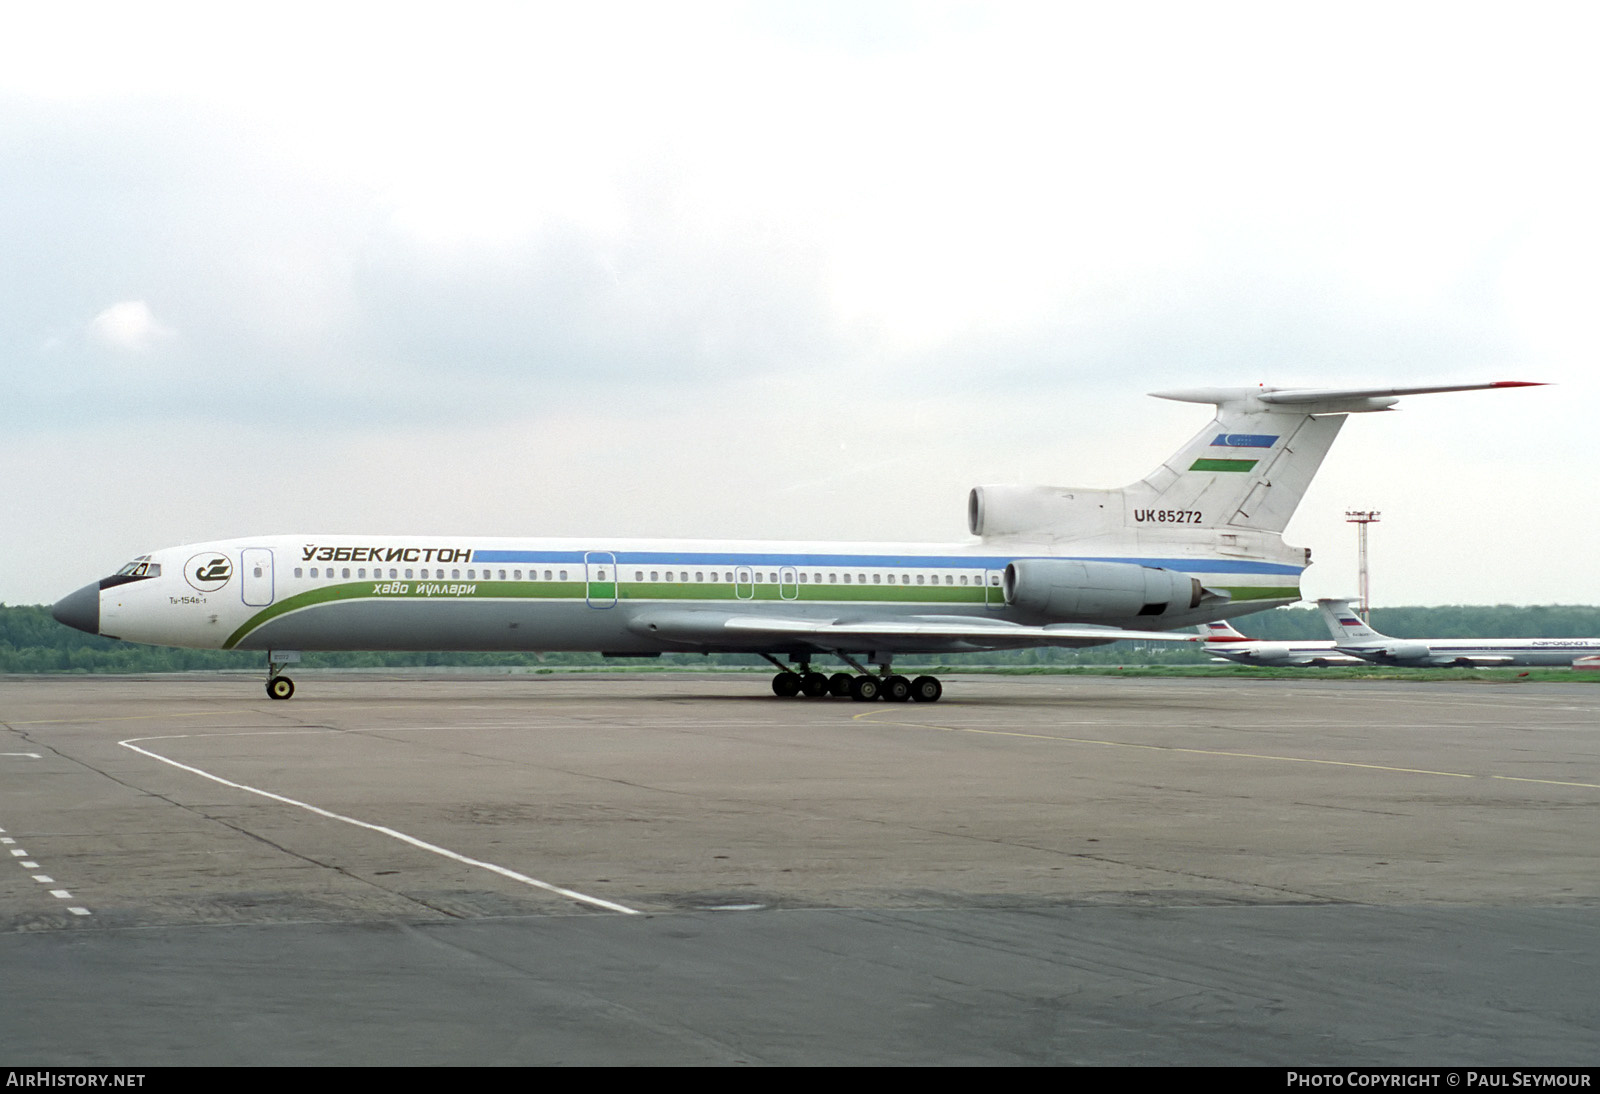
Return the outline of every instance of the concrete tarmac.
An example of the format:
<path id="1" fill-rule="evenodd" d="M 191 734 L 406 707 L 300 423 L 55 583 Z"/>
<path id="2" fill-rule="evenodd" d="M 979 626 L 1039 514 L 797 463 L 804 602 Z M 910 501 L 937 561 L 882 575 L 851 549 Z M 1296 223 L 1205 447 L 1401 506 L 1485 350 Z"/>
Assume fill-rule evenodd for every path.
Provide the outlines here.
<path id="1" fill-rule="evenodd" d="M 0 699 L 0 1065 L 1113 1063 L 1324 1065 L 1593 1065 L 1600 1061 L 1600 879 L 1594 836 L 1600 803 L 1600 689 L 1592 685 L 948 676 L 944 702 L 928 705 L 772 698 L 764 675 L 690 674 L 409 677 L 300 671 L 296 699 L 270 703 L 254 676 L 5 678 Z"/>

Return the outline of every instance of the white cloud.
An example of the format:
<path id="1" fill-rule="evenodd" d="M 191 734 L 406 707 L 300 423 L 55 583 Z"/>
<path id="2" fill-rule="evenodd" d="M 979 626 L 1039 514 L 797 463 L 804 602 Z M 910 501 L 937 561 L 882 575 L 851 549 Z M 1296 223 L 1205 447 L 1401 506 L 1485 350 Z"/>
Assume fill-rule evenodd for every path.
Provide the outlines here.
<path id="1" fill-rule="evenodd" d="M 176 331 L 158 321 L 144 300 L 123 301 L 108 307 L 93 318 L 88 326 L 92 340 L 103 348 L 139 353 L 148 352 L 178 339 Z"/>

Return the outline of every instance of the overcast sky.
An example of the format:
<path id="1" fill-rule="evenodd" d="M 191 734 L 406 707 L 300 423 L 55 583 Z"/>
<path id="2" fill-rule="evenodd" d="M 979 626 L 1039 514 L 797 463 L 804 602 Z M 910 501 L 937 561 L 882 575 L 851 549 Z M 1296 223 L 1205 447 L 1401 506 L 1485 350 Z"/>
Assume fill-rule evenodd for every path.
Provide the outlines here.
<path id="1" fill-rule="evenodd" d="M 1206 423 L 1206 408 L 1145 398 L 1168 387 L 1542 379 L 1551 388 L 1419 397 L 1348 424 L 1286 537 L 1315 551 L 1309 595 L 1355 591 L 1355 535 L 1346 508 L 1382 510 L 1373 538 L 1375 604 L 1600 602 L 1596 303 L 1600 295 L 1594 15 L 1582 4 L 852 3 L 0 4 L 0 603 L 50 602 L 148 549 L 206 539 L 281 532 L 962 540 L 970 485 L 1011 481 L 1113 487 L 1141 477 Z"/>

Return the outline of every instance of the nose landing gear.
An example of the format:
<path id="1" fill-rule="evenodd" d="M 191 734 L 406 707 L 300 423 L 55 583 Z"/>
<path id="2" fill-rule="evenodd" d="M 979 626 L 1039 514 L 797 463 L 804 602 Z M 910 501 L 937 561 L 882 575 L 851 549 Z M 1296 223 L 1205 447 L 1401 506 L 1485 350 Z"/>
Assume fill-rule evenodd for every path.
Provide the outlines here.
<path id="1" fill-rule="evenodd" d="M 293 681 L 281 672 L 289 664 L 299 662 L 300 654 L 295 651 L 269 650 L 268 655 L 268 679 L 266 683 L 266 693 L 271 700 L 287 700 L 293 696 L 295 689 Z"/>

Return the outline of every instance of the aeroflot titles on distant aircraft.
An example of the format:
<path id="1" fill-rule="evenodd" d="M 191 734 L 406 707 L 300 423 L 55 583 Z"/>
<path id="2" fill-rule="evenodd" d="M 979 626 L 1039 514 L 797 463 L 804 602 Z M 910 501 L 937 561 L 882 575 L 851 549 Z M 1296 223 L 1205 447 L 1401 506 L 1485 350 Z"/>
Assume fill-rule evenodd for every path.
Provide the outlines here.
<path id="1" fill-rule="evenodd" d="M 909 680 L 892 673 L 893 657 L 1040 646 L 1082 647 L 1126 639 L 1199 641 L 1198 634 L 1170 632 L 1297 601 L 1309 551 L 1284 544 L 1281 534 L 1348 415 L 1388 409 L 1403 395 L 1535 385 L 1508 383 L 1341 389 L 1210 388 L 1156 393 L 1158 397 L 1216 406 L 1211 423 L 1141 481 L 1116 490 L 1009 485 L 976 487 L 968 498 L 969 541 L 955 544 L 500 539 L 351 536 L 274 536 L 191 544 L 152 552 L 56 603 L 54 617 L 84 631 L 155 644 L 268 650 L 268 695 L 286 700 L 295 686 L 280 670 L 302 650 L 581 650 L 636 657 L 670 652 L 755 652 L 774 664 L 776 694 L 936 701 L 943 689 L 932 675 Z M 831 655 L 855 671 L 825 676 L 811 663 Z"/>

